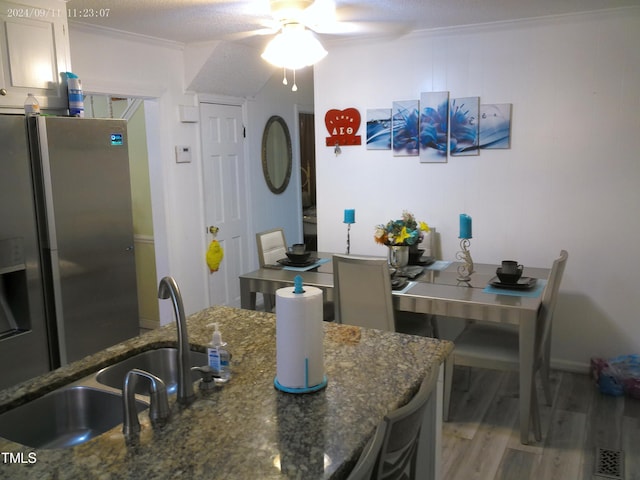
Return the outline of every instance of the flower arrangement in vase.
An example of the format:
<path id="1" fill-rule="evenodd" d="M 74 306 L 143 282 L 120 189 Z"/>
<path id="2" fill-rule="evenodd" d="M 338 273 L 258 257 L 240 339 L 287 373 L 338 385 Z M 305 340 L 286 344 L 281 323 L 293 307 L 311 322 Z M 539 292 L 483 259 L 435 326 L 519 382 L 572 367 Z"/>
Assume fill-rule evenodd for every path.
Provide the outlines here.
<path id="1" fill-rule="evenodd" d="M 385 224 L 380 224 L 376 226 L 374 237 L 375 242 L 389 247 L 389 263 L 395 267 L 402 267 L 408 264 L 409 247 L 415 246 L 422 241 L 423 233 L 429 232 L 429 226 L 423 221 L 417 221 L 414 214 L 404 210 L 401 218 L 396 220 L 391 220 Z"/>

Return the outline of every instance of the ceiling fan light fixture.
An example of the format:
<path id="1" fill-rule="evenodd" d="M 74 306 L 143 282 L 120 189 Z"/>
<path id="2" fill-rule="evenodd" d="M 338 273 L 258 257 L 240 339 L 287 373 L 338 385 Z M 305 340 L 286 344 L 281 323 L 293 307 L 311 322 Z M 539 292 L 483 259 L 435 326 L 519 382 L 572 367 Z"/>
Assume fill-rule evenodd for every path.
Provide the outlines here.
<path id="1" fill-rule="evenodd" d="M 284 25 L 281 32 L 269 42 L 261 56 L 266 61 L 278 67 L 295 70 L 315 64 L 327 55 L 327 52 L 319 41 L 310 30 L 307 29 L 301 24 L 292 23 Z"/>

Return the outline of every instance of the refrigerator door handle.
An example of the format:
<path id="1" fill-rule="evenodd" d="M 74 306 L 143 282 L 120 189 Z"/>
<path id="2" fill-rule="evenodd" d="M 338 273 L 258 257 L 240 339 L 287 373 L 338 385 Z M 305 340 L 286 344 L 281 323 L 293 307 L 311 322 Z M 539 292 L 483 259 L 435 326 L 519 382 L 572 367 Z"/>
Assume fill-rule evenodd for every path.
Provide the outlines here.
<path id="1" fill-rule="evenodd" d="M 59 265 L 59 257 L 57 249 L 50 252 L 51 258 L 51 273 L 54 299 L 56 324 L 58 336 L 58 342 L 61 367 L 68 363 L 65 328 L 64 311 L 62 297 L 62 292 L 61 277 Z"/>
<path id="2" fill-rule="evenodd" d="M 48 241 L 48 245 L 43 245 L 57 252 L 58 248 L 55 220 L 55 214 L 53 204 L 53 186 L 51 176 L 51 168 L 49 155 L 47 130 L 45 121 L 46 117 L 37 117 L 38 124 L 39 150 L 43 176 L 42 180 L 44 189 L 46 216 L 46 220 L 48 235 L 44 236 L 43 240 Z"/>

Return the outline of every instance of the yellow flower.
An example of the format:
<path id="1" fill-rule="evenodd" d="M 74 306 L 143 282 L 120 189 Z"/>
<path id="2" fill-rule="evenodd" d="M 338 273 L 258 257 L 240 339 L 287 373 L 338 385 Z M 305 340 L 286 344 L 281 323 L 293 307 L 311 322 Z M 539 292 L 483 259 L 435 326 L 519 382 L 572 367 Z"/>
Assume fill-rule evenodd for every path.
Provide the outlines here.
<path id="1" fill-rule="evenodd" d="M 396 243 L 401 243 L 405 241 L 407 239 L 411 237 L 411 236 L 408 232 L 406 226 L 403 226 L 402 229 L 397 238 L 394 239 Z"/>
<path id="2" fill-rule="evenodd" d="M 419 229 L 424 232 L 428 232 L 430 229 L 428 225 L 424 221 L 420 221 L 419 224 Z"/>

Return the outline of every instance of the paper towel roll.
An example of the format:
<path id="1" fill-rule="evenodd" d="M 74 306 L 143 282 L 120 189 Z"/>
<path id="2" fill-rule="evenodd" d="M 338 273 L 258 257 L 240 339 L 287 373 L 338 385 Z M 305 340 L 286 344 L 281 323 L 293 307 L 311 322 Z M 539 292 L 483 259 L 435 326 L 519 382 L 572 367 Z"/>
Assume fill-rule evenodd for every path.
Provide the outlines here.
<path id="1" fill-rule="evenodd" d="M 276 291 L 276 357 L 277 363 L 276 386 L 281 389 L 299 389 L 305 391 L 326 383 L 324 368 L 323 341 L 323 291 L 315 287 L 304 286 L 304 293 L 294 293 L 292 287 L 281 288 Z"/>

